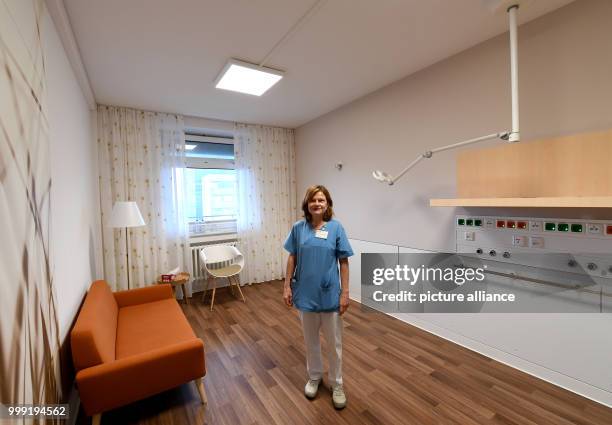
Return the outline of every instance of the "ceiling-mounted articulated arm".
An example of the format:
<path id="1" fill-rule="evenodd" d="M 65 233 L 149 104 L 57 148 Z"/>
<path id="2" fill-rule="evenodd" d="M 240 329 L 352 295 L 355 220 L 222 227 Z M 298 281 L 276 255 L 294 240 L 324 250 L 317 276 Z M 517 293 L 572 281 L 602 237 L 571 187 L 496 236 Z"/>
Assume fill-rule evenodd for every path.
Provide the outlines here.
<path id="1" fill-rule="evenodd" d="M 518 79 L 518 56 L 517 51 L 518 47 L 517 36 L 518 27 L 517 20 L 517 14 L 520 0 L 518 0 L 510 5 L 507 10 L 509 21 L 510 45 L 511 80 L 512 120 L 512 129 L 509 131 L 496 133 L 465 141 L 453 144 L 427 151 L 416 158 L 396 176 L 394 177 L 382 171 L 377 170 L 372 173 L 373 177 L 378 180 L 392 185 L 400 178 L 424 158 L 431 158 L 433 154 L 442 151 L 459 147 L 473 143 L 498 138 L 512 143 L 520 141 L 519 118 Z"/>
<path id="2" fill-rule="evenodd" d="M 416 158 L 396 176 L 394 177 L 380 170 L 377 170 L 372 173 L 373 177 L 377 180 L 392 185 L 406 173 L 415 166 L 422 160 L 431 158 L 435 153 L 460 147 L 479 142 L 492 139 L 499 139 L 509 141 L 511 133 L 509 130 L 505 132 L 500 132 L 460 142 L 429 150 L 420 155 Z"/>

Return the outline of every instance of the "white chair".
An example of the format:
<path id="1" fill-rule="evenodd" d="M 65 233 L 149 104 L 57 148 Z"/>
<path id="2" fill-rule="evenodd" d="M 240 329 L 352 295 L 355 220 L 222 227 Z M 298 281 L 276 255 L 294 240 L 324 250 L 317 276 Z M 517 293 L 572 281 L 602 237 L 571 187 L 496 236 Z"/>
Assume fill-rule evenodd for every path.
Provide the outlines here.
<path id="1" fill-rule="evenodd" d="M 213 283 L 213 289 L 211 303 L 211 311 L 213 310 L 216 287 L 215 278 L 228 278 L 230 289 L 235 296 L 233 286 L 235 285 L 243 301 L 246 302 L 239 284 L 238 275 L 244 266 L 244 257 L 236 247 L 228 245 L 215 245 L 202 248 L 199 254 L 202 267 L 208 275 L 208 281 L 206 289 L 202 297 L 202 303 L 205 300 L 206 294 L 211 282 Z"/>

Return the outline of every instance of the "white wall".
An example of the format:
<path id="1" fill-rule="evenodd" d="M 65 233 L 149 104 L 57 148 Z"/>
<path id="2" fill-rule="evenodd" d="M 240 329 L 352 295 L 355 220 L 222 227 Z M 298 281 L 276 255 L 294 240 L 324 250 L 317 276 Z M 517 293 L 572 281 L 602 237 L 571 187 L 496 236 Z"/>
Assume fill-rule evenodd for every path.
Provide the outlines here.
<path id="1" fill-rule="evenodd" d="M 60 327 L 60 341 L 64 340 L 77 313 L 85 293 L 94 279 L 102 277 L 99 199 L 97 181 L 97 163 L 94 136 L 95 117 L 90 110 L 75 77 L 59 38 L 57 31 L 48 13 L 45 12 L 42 29 L 47 79 L 47 104 L 50 132 L 50 156 L 52 181 L 51 200 L 51 261 L 58 303 L 58 312 Z"/>
<path id="2" fill-rule="evenodd" d="M 428 207 L 429 198 L 455 196 L 455 151 L 441 153 L 421 164 L 392 187 L 380 184 L 371 177 L 372 170 L 381 168 L 395 174 L 415 157 L 428 149 L 506 129 L 510 127 L 510 100 L 508 39 L 506 34 L 483 43 L 327 114 L 297 129 L 296 133 L 297 183 L 299 197 L 310 184 L 322 183 L 330 189 L 338 217 L 344 225 L 350 238 L 386 245 L 431 250 L 454 250 L 454 216 L 466 212 L 462 209 Z M 579 0 L 519 28 L 521 131 L 523 140 L 612 128 L 612 55 L 609 50 L 612 43 L 612 2 L 605 0 Z M 608 315 L 541 315 L 536 317 L 515 315 L 420 315 L 398 314 L 398 318 L 606 404 L 612 405 L 612 388 L 607 380 L 609 367 L 600 359 L 612 351 L 612 338 L 608 338 L 612 317 Z M 488 215 L 594 218 L 612 218 L 610 211 L 532 209 L 470 209 L 468 213 Z M 341 172 L 333 168 L 336 161 L 345 163 Z"/>
<path id="3" fill-rule="evenodd" d="M 452 249 L 452 216 L 463 211 L 428 207 L 429 198 L 455 196 L 455 151 L 443 152 L 420 164 L 392 187 L 381 185 L 370 176 L 373 169 L 383 169 L 393 174 L 398 172 L 418 155 L 429 149 L 510 128 L 509 48 L 507 34 L 488 41 L 331 112 L 296 129 L 297 187 L 299 196 L 311 184 L 324 183 L 331 191 L 339 217 L 353 238 L 427 249 Z M 579 0 L 519 28 L 521 132 L 524 140 L 602 129 L 612 128 L 612 57 L 610 47 L 612 40 L 612 2 L 605 0 Z M 341 172 L 334 169 L 334 162 L 341 160 L 345 164 Z M 516 216 L 533 213 L 524 210 L 510 212 Z M 570 215 L 595 214 L 591 212 L 570 211 Z M 553 216 L 563 216 L 568 211 L 556 211 Z M 481 146 L 491 146 L 497 142 L 483 142 Z M 551 215 L 550 211 L 540 210 L 538 214 Z"/>

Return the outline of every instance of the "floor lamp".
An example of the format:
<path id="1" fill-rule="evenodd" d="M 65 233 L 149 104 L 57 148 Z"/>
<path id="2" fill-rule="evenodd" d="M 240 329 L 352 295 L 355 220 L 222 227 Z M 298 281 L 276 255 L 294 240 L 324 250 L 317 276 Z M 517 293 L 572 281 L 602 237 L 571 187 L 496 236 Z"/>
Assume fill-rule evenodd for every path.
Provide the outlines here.
<path id="1" fill-rule="evenodd" d="M 136 202 L 117 201 L 114 205 L 110 217 L 109 226 L 113 228 L 125 228 L 126 252 L 126 267 L 128 289 L 130 289 L 129 253 L 127 227 L 138 227 L 146 225 L 146 224 L 140 212 Z"/>

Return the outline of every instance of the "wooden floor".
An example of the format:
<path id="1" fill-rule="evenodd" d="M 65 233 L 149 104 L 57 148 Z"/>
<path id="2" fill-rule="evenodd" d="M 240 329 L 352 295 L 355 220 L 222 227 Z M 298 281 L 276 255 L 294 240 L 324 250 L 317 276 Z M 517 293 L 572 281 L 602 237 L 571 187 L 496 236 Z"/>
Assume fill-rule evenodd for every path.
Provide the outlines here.
<path id="1" fill-rule="evenodd" d="M 181 304 L 195 331 L 205 342 L 207 374 L 204 380 L 209 402 L 206 408 L 201 404 L 194 384 L 190 383 L 148 399 L 104 414 L 102 424 L 138 423 L 143 424 L 397 424 L 531 424 L 535 425 L 592 424 L 612 424 L 612 410 L 387 316 L 353 303 L 345 316 L 343 340 L 343 372 L 348 404 L 342 412 L 333 409 L 329 390 L 322 386 L 316 399 L 311 401 L 303 396 L 303 387 L 306 380 L 304 344 L 297 312 L 282 305 L 282 282 L 245 286 L 246 305 L 222 290 L 217 293 L 214 312 L 200 303 L 199 297 L 193 298 L 188 306 Z M 88 423 L 81 411 L 78 423 Z"/>

